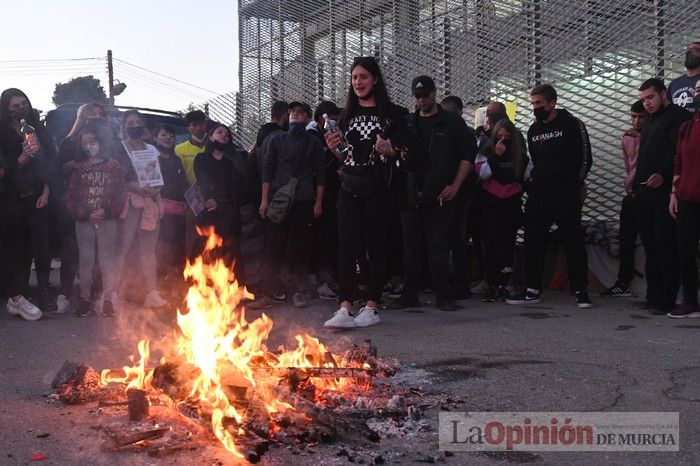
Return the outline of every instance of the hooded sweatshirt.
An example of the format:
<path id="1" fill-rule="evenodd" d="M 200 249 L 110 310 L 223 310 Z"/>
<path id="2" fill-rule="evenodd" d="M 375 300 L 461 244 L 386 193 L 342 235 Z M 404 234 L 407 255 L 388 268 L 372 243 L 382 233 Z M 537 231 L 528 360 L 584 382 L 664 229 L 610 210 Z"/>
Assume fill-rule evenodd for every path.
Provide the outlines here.
<path id="1" fill-rule="evenodd" d="M 101 208 L 105 210 L 105 218 L 109 219 L 118 218 L 124 209 L 127 195 L 123 169 L 114 159 L 107 159 L 94 164 L 89 164 L 86 171 L 75 170 L 69 180 L 66 196 L 66 207 L 71 218 L 81 221 L 87 221 L 92 212 Z"/>
<path id="2" fill-rule="evenodd" d="M 640 134 L 635 128 L 631 128 L 626 131 L 622 137 L 621 143 L 624 167 L 627 175 L 624 182 L 624 185 L 626 193 L 632 193 L 632 185 L 636 171 L 637 160 L 639 149 Z"/>
<path id="3" fill-rule="evenodd" d="M 586 127 L 579 119 L 574 117 L 566 109 L 557 109 L 557 116 L 548 123 L 537 121 L 530 127 L 527 134 L 529 152 L 533 165 L 531 177 L 533 188 L 578 188 L 585 179 L 592 165 L 591 147 Z"/>
<path id="4" fill-rule="evenodd" d="M 678 134 L 678 141 L 675 159 L 674 175 L 680 177 L 676 183 L 677 196 L 680 201 L 695 203 L 700 203 L 700 113 L 696 111 L 693 119 L 682 124 Z"/>

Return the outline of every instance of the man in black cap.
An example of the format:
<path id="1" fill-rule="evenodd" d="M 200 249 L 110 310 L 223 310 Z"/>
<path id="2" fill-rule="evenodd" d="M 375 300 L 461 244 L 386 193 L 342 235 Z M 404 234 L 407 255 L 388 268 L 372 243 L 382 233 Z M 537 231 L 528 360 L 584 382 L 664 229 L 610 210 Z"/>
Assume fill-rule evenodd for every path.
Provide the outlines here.
<path id="1" fill-rule="evenodd" d="M 290 260 L 290 268 L 298 280 L 294 290 L 293 299 L 295 307 L 303 307 L 308 303 L 304 293 L 311 268 L 311 227 L 314 219 L 321 216 L 323 203 L 326 169 L 326 163 L 323 144 L 314 136 L 307 134 L 306 127 L 313 115 L 309 104 L 293 101 L 289 106 L 289 128 L 287 132 L 282 132 L 271 136 L 263 164 L 262 177 L 262 197 L 259 209 L 260 216 L 265 220 L 266 230 L 266 242 L 263 272 L 261 279 L 262 291 L 276 301 L 286 301 L 286 291 L 279 274 L 284 262 L 288 244 L 291 255 Z M 292 204 L 284 221 L 276 223 L 266 217 L 270 202 L 276 191 L 286 185 L 292 177 L 298 179 Z"/>
<path id="2" fill-rule="evenodd" d="M 428 262 L 436 295 L 436 307 L 445 311 L 455 311 L 460 307 L 453 301 L 448 284 L 449 266 L 449 235 L 452 219 L 456 215 L 457 199 L 460 188 L 471 168 L 476 154 L 476 139 L 467 129 L 464 120 L 442 109 L 436 102 L 436 90 L 434 80 L 428 76 L 419 76 L 413 79 L 411 87 L 417 109 L 409 120 L 409 127 L 425 145 L 429 158 L 429 168 L 421 172 L 405 174 L 404 187 L 401 194 L 401 219 L 404 238 L 404 286 L 402 295 L 386 307 L 390 309 L 400 309 L 420 305 L 417 296 L 419 290 L 423 248 L 427 246 Z"/>

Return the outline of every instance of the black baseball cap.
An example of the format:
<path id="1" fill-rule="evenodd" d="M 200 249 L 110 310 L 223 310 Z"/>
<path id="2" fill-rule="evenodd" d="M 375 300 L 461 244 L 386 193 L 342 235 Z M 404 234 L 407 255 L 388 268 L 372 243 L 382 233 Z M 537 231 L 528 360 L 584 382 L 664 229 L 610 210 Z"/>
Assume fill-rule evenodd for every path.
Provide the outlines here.
<path id="1" fill-rule="evenodd" d="M 297 101 L 292 101 L 288 106 L 288 110 L 291 112 L 294 108 L 298 107 L 302 107 L 305 112 L 309 118 L 313 118 L 313 113 L 309 104 L 303 102 Z"/>
<path id="2" fill-rule="evenodd" d="M 319 120 L 323 114 L 327 114 L 330 116 L 337 116 L 341 113 L 341 109 L 332 101 L 322 101 L 316 108 L 314 114 L 314 120 Z"/>
<path id="3" fill-rule="evenodd" d="M 432 78 L 426 75 L 422 75 L 414 78 L 411 85 L 411 91 L 414 96 L 419 96 L 426 95 L 435 90 L 435 84 Z"/>

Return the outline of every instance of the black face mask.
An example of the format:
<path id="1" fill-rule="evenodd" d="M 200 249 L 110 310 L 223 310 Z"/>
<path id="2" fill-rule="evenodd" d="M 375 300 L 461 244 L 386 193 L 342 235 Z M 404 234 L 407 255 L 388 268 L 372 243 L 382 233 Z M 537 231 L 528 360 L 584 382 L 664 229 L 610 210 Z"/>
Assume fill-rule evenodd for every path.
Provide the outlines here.
<path id="1" fill-rule="evenodd" d="M 490 127 L 492 128 L 500 121 L 504 119 L 508 119 L 507 113 L 499 112 L 488 113 L 487 116 Z"/>
<path id="2" fill-rule="evenodd" d="M 551 112 L 551 110 L 547 110 L 544 106 L 539 106 L 541 107 L 534 107 L 533 112 L 535 117 L 538 121 L 543 122 L 548 118 Z"/>
<path id="3" fill-rule="evenodd" d="M 143 136 L 144 132 L 144 127 L 142 126 L 135 126 L 131 127 L 127 127 L 126 130 L 128 137 L 133 140 L 139 139 Z"/>
<path id="4" fill-rule="evenodd" d="M 700 66 L 700 57 L 689 50 L 689 51 L 686 52 L 685 61 L 685 67 L 691 69 L 696 68 Z"/>
<path id="5" fill-rule="evenodd" d="M 30 107 L 26 107 L 22 108 L 10 111 L 10 116 L 14 119 L 20 120 L 21 119 L 26 119 L 30 116 L 31 112 L 31 111 Z"/>
<path id="6" fill-rule="evenodd" d="M 225 144 L 221 142 L 216 140 L 213 140 L 210 142 L 212 149 L 220 151 L 222 151 L 226 150 L 229 146 L 229 144 Z"/>

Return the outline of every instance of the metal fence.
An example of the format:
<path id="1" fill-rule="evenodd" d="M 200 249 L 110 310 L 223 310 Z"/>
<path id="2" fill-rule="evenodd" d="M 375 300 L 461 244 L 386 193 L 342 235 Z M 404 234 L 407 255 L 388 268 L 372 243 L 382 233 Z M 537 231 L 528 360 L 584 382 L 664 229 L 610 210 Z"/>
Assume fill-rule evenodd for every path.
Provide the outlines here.
<path id="1" fill-rule="evenodd" d="M 516 125 L 525 131 L 532 122 L 527 91 L 537 83 L 551 82 L 559 91 L 558 105 L 566 108 L 586 122 L 592 141 L 594 164 L 589 180 L 589 194 L 584 215 L 591 219 L 616 221 L 622 186 L 623 171 L 620 155 L 620 137 L 629 124 L 628 109 L 636 98 L 639 82 L 656 74 L 668 80 L 683 73 L 683 52 L 689 42 L 700 39 L 700 3 L 696 0 L 477 0 L 239 0 L 239 94 L 221 99 L 222 105 L 209 104 L 210 111 L 225 112 L 245 148 L 251 146 L 259 125 L 268 120 L 270 104 L 277 99 L 303 99 L 312 105 L 327 98 L 341 105 L 348 87 L 349 67 L 355 56 L 374 55 L 381 63 L 393 101 L 411 107 L 410 80 L 415 74 L 432 74 L 438 86 L 438 97 L 454 93 L 466 103 L 465 118 L 471 123 L 474 110 L 492 99 L 517 103 Z"/>

